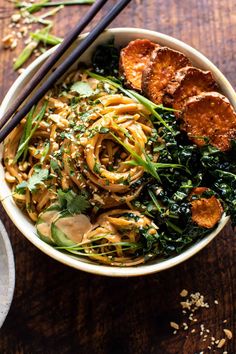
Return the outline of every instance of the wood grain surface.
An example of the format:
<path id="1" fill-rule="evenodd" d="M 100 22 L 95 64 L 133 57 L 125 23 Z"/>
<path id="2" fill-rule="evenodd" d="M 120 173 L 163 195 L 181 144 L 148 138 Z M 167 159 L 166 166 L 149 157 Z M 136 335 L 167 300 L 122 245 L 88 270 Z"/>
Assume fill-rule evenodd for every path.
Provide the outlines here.
<path id="1" fill-rule="evenodd" d="M 7 354 L 150 354 L 157 354 L 236 353 L 236 238 L 229 224 L 210 245 L 190 260 L 170 270 L 154 275 L 137 278 L 114 279 L 101 277 L 76 271 L 56 262 L 40 252 L 24 238 L 9 219 L 2 207 L 0 207 L 0 216 L 9 234 L 13 246 L 16 266 L 16 285 L 14 299 L 7 319 L 0 332 L 0 354 Z M 113 26 L 140 27 L 158 31 L 171 35 L 184 41 L 201 51 L 217 65 L 236 88 L 236 0 L 133 0 L 127 9 L 114 21 Z M 196 315 L 198 322 L 190 322 L 181 310 L 179 293 L 184 288 L 194 293 L 198 291 L 203 294 L 210 307 L 201 309 Z M 0 99 L 2 99 L 17 76 L 12 69 L 12 60 L 21 47 L 15 51 L 0 50 Z M 54 33 L 62 37 L 87 10 L 87 6 L 67 7 L 56 16 Z M 224 337 L 223 328 L 230 328 L 234 333 L 234 337 L 221 349 L 209 348 L 211 336 L 220 339 Z M 186 330 L 181 328 L 175 335 L 169 324 L 170 320 L 179 323 L 187 322 L 189 326 Z M 0 20 L 0 38 L 8 32 L 9 19 Z M 202 323 L 210 332 L 205 342 L 200 327 Z M 7 0 L 0 0 L 0 7 L 8 5 Z M 107 7 L 111 6 L 116 1 L 110 0 Z M 105 8 L 97 18 L 101 18 L 105 13 Z M 218 304 L 213 302 L 218 299 Z"/>

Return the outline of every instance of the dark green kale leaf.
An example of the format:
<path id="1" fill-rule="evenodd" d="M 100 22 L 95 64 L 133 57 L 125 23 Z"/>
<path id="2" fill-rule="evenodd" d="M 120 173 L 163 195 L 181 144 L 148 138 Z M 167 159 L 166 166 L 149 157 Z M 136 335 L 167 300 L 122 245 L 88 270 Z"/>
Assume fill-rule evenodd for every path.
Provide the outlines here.
<path id="1" fill-rule="evenodd" d="M 114 45 L 114 38 L 105 44 L 102 44 L 98 46 L 93 54 L 92 59 L 92 61 L 93 71 L 98 74 L 108 76 L 113 76 L 117 77 L 118 76 L 119 66 L 119 51 Z"/>
<path id="2" fill-rule="evenodd" d="M 236 163 L 232 163 L 232 158 L 213 147 L 209 145 L 203 148 L 199 148 L 195 145 L 190 143 L 185 133 L 181 132 L 179 124 L 172 112 L 167 112 L 159 111 L 160 115 L 172 129 L 171 131 L 165 127 L 160 126 L 158 122 L 154 121 L 157 133 L 156 143 L 152 141 L 154 151 L 159 154 L 158 159 L 158 163 L 181 164 L 187 168 L 180 170 L 175 169 L 159 171 L 160 181 L 151 180 L 144 187 L 138 198 L 132 202 L 136 208 L 150 217 L 159 228 L 158 233 L 158 237 L 154 240 L 147 233 L 145 250 L 150 253 L 161 255 L 168 256 L 181 252 L 184 248 L 195 242 L 203 237 L 213 229 L 205 229 L 199 226 L 192 221 L 191 207 L 189 196 L 193 188 L 200 186 L 208 187 L 210 189 L 203 196 L 207 198 L 213 194 L 226 200 L 224 207 L 236 219 L 236 212 L 233 212 L 232 207 L 236 210 L 236 194 L 232 193 L 233 189 L 236 190 L 236 175 L 225 173 L 232 169 L 236 171 Z M 219 182 L 225 182 L 219 186 Z"/>
<path id="3" fill-rule="evenodd" d="M 217 177 L 213 185 L 213 187 L 221 198 L 224 204 L 224 209 L 227 215 L 230 215 L 231 217 L 232 226 L 235 227 L 236 225 L 236 175 L 231 172 L 224 171 L 220 170 L 215 170 L 215 174 Z"/>
<path id="4" fill-rule="evenodd" d="M 205 229 L 198 226 L 191 221 L 190 217 L 189 220 L 181 234 L 178 234 L 173 232 L 163 231 L 160 234 L 159 243 L 161 251 L 162 254 L 166 256 L 170 256 L 177 253 L 177 254 L 181 252 L 187 247 L 194 242 L 201 239 L 208 233 L 209 233 L 209 229 Z"/>
<path id="5" fill-rule="evenodd" d="M 142 249 L 144 254 L 150 253 L 154 255 L 157 255 L 161 253 L 160 251 L 159 244 L 159 239 L 160 235 L 157 233 L 153 235 L 152 236 L 149 232 L 149 228 L 147 227 L 145 228 L 141 228 L 139 229 L 139 233 L 141 238 L 140 242 L 142 243 Z"/>

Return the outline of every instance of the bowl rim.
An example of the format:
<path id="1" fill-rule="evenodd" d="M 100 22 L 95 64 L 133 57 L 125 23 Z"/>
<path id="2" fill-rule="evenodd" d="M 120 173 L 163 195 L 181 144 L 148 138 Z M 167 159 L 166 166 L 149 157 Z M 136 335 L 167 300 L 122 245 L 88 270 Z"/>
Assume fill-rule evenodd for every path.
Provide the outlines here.
<path id="1" fill-rule="evenodd" d="M 55 249 L 40 239 L 35 233 L 27 232 L 18 222 L 14 217 L 14 212 L 11 207 L 7 206 L 5 199 L 2 202 L 4 208 L 11 219 L 23 235 L 32 243 L 43 252 L 52 258 L 60 262 L 73 268 L 95 274 L 116 277 L 140 276 L 155 273 L 175 266 L 187 260 L 197 253 L 210 243 L 223 228 L 229 219 L 224 214 L 217 228 L 211 233 L 199 241 L 190 246 L 180 254 L 175 256 L 153 264 L 146 263 L 145 265 L 134 267 L 114 267 L 102 265 L 94 263 L 88 263 L 74 258 Z M 199 51 L 182 41 L 171 36 L 158 32 L 140 28 L 120 27 L 105 30 L 112 35 L 129 33 L 142 36 L 143 38 L 154 37 L 160 40 L 172 43 L 176 46 L 180 47 L 180 50 L 184 50 L 207 65 L 211 71 L 218 75 L 218 79 L 222 82 L 221 86 L 224 86 L 230 92 L 232 104 L 236 107 L 235 91 L 227 79 L 213 63 Z M 12 85 L 3 100 L 0 109 L 0 116 L 6 111 L 10 101 L 19 85 L 26 79 L 28 75 L 46 59 L 49 55 L 55 51 L 56 47 L 53 47 L 34 60 L 16 80 Z M 85 33 L 78 38 L 82 39 L 89 33 Z M 1 197 L 1 189 L 0 196 Z"/>
<path id="2" fill-rule="evenodd" d="M 5 248 L 6 254 L 6 260 L 8 267 L 8 286 L 7 293 L 4 297 L 4 298 L 3 302 L 1 299 L 0 321 L 0 328 L 1 328 L 6 318 L 10 308 L 12 302 L 15 286 L 15 265 L 13 252 L 9 238 L 6 230 L 2 222 L 0 220 L 0 236 L 2 239 L 3 244 Z"/>

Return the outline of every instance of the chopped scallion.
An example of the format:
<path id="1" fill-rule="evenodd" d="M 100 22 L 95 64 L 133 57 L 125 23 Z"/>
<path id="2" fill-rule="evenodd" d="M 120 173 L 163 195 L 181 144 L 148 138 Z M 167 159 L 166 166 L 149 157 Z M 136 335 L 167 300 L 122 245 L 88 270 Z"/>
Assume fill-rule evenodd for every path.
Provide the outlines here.
<path id="1" fill-rule="evenodd" d="M 15 6 L 18 8 L 22 8 L 26 10 L 30 13 L 34 13 L 41 10 L 42 9 L 47 7 L 62 6 L 60 5 L 67 6 L 77 5 L 88 4 L 92 4 L 96 1 L 94 0 L 83 0 L 65 1 L 61 1 L 49 2 L 49 0 L 42 0 L 41 2 L 35 3 L 31 5 L 26 5 L 25 3 L 21 2 L 16 3 Z"/>
<path id="2" fill-rule="evenodd" d="M 17 162 L 20 157 L 21 157 L 23 153 L 25 159 L 28 149 L 28 144 L 35 131 L 37 130 L 39 125 L 45 114 L 48 102 L 45 102 L 42 107 L 40 111 L 36 116 L 34 119 L 33 116 L 35 111 L 35 107 L 32 108 L 27 118 L 27 119 L 23 135 L 23 139 L 21 140 L 15 157 L 14 162 Z"/>

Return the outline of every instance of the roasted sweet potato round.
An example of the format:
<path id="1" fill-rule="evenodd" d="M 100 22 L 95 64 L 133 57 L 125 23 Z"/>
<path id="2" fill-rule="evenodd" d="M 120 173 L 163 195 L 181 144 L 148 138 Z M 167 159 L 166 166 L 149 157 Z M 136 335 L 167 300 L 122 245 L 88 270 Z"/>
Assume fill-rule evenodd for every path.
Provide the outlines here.
<path id="1" fill-rule="evenodd" d="M 197 68 L 188 66 L 177 70 L 173 78 L 167 86 L 165 92 L 163 100 L 165 105 L 174 108 L 175 110 L 182 111 L 188 98 L 198 95 L 203 92 L 208 92 L 217 90 L 217 85 L 215 81 L 212 76 L 211 72 L 207 71 L 203 71 Z M 181 113 L 176 111 L 176 116 L 179 117 Z"/>
<path id="2" fill-rule="evenodd" d="M 231 147 L 231 140 L 236 138 L 236 114 L 228 99 L 224 96 L 215 92 L 208 92 L 193 97 L 188 100 L 183 111 L 182 119 L 183 121 L 181 128 L 186 131 L 190 140 L 200 147 L 208 143 L 216 147 L 222 151 L 228 151 Z"/>
<path id="3" fill-rule="evenodd" d="M 161 104 L 163 99 L 164 92 L 166 87 L 175 74 L 177 70 L 183 67 L 192 65 L 189 60 L 184 54 L 166 47 L 161 47 L 154 51 L 151 56 L 150 60 L 148 64 L 144 70 L 142 76 L 142 90 L 147 97 L 152 101 L 157 104 Z"/>
<path id="4" fill-rule="evenodd" d="M 154 49 L 158 48 L 159 45 L 150 41 L 146 39 L 136 39 L 138 40 L 131 41 L 126 47 L 121 50 L 119 68 L 120 66 L 120 73 L 125 79 L 126 85 L 131 88 L 137 90 L 141 90 L 141 83 L 142 73 L 148 62 Z"/>
<path id="5" fill-rule="evenodd" d="M 220 220 L 223 212 L 223 210 L 222 206 L 220 202 L 215 196 L 211 196 L 210 198 L 203 198 L 191 200 L 191 205 L 192 219 L 198 226 L 209 229 L 214 227 Z M 200 195 L 204 193 L 204 192 L 208 190 L 208 188 L 204 187 L 197 187 L 199 188 L 194 188 L 191 193 L 190 199 L 192 199 L 193 194 L 194 195 Z"/>

